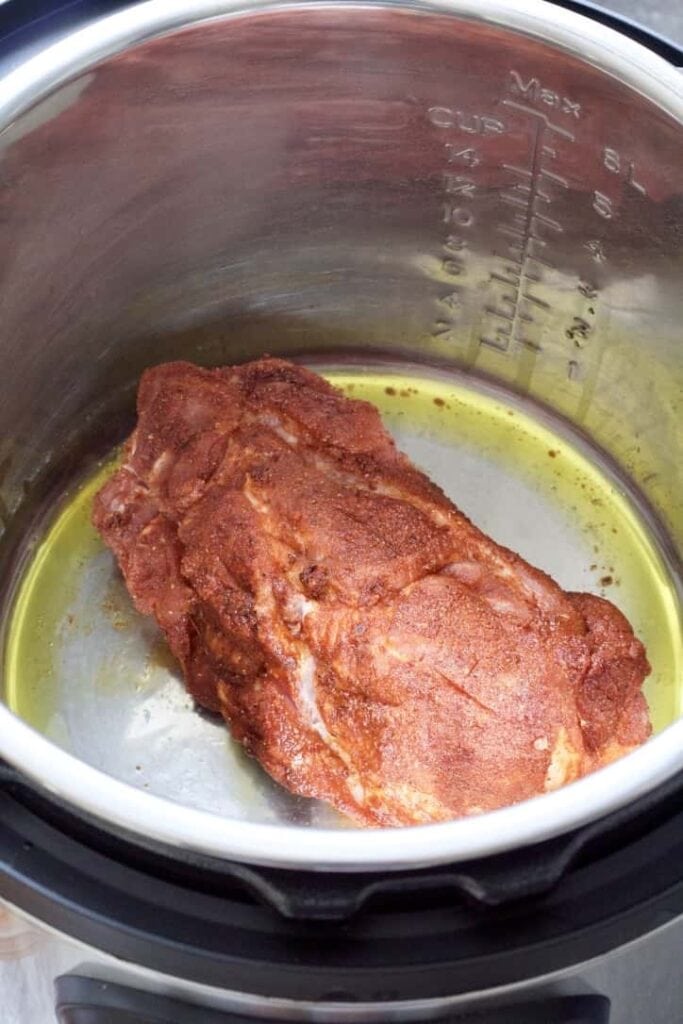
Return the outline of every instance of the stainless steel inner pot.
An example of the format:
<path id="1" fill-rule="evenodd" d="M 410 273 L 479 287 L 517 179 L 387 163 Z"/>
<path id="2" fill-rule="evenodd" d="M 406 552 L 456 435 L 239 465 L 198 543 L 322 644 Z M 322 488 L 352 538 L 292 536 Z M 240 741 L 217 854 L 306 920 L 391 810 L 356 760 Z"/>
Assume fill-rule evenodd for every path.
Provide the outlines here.
<path id="1" fill-rule="evenodd" d="M 680 578 L 683 543 L 683 81 L 675 70 L 636 44 L 572 13 L 538 2 L 262 3 L 152 0 L 92 25 L 15 70 L 3 83 L 0 98 L 1 247 L 0 507 L 6 603 L 44 511 L 130 428 L 134 385 L 144 366 L 178 357 L 219 365 L 269 352 L 307 359 L 419 365 L 497 390 L 562 423 L 609 469 L 640 510 L 674 577 Z M 320 869 L 398 868 L 470 858 L 557 835 L 634 800 L 683 767 L 683 722 L 676 722 L 634 754 L 587 779 L 527 803 L 469 820 L 397 831 L 336 830 L 242 820 L 164 799 L 81 762 L 0 706 L 0 754 L 64 800 L 113 824 L 184 847 L 248 861 Z"/>

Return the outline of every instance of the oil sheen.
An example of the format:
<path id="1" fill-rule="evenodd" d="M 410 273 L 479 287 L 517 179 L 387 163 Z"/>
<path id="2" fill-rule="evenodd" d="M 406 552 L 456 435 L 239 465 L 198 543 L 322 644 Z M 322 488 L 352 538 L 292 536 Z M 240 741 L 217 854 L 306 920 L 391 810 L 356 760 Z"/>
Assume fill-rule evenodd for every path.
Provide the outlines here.
<path id="1" fill-rule="evenodd" d="M 297 819 L 303 805 L 288 795 L 276 796 L 272 783 L 236 749 L 229 752 L 241 782 L 228 798 L 223 768 L 226 752 L 225 730 L 201 722 L 181 684 L 179 673 L 153 625 L 134 612 L 111 558 L 89 521 L 93 497 L 117 464 L 114 456 L 69 494 L 46 529 L 17 587 L 5 652 L 9 704 L 19 716 L 80 757 L 126 780 L 194 805 L 264 820 Z M 373 402 L 401 447 L 481 529 L 553 576 L 565 589 L 590 591 L 607 597 L 623 610 L 646 647 L 653 670 L 644 687 L 656 732 L 682 713 L 683 651 L 680 604 L 673 580 L 648 527 L 616 477 L 572 434 L 501 395 L 471 388 L 452 378 L 348 366 L 324 371 L 348 396 Z M 203 730 L 201 764 L 189 761 L 180 782 L 174 773 L 181 771 L 174 735 L 182 721 L 183 738 L 192 746 L 194 733 Z M 107 725 L 109 743 L 101 743 L 101 723 Z M 321 817 L 315 824 L 341 824 Z M 211 772 L 216 776 L 215 787 L 206 777 Z"/>

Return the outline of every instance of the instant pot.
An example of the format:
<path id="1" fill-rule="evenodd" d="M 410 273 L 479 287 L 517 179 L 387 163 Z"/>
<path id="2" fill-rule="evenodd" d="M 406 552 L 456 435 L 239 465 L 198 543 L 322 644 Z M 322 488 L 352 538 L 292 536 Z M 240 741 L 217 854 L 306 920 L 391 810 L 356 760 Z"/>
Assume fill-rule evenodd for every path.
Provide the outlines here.
<path id="1" fill-rule="evenodd" d="M 505 397 L 564 429 L 615 481 L 615 493 L 636 509 L 659 553 L 679 630 L 683 533 L 683 92 L 683 52 L 598 8 L 517 0 L 310 2 L 215 0 L 151 0 L 145 3 L 7 4 L 0 7 L 3 71 L 0 93 L 0 352 L 0 554 L 5 641 L 17 582 L 40 544 L 42 523 L 79 476 L 120 442 L 132 424 L 134 387 L 144 367 L 175 357 L 216 365 L 271 354 L 361 366 L 422 366 Z M 178 784 L 161 793 L 79 756 L 67 741 L 21 719 L 4 684 L 0 718 L 0 997 L 3 1024 L 234 1024 L 244 1021 L 456 1021 L 462 1024 L 669 1024 L 683 1017 L 683 729 L 679 678 L 669 680 L 667 712 L 647 745 L 590 777 L 521 805 L 459 821 L 400 830 L 342 829 L 273 798 L 266 815 L 254 816 L 246 797 L 221 814 Z"/>

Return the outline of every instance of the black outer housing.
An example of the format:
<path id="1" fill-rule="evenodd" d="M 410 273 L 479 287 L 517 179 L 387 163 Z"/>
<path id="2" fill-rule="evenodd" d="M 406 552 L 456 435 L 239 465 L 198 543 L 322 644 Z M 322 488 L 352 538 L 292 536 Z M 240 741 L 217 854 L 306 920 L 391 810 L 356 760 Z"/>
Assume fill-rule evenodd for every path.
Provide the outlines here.
<path id="1" fill-rule="evenodd" d="M 250 1019 L 230 1013 L 195 1007 L 184 1002 L 74 975 L 59 977 L 55 985 L 57 1001 L 56 1010 L 59 1024 L 250 1024 Z M 609 1000 L 597 995 L 578 995 L 527 1001 L 517 1004 L 514 1009 L 516 1019 L 527 1024 L 593 1024 L 609 1024 Z M 442 1017 L 442 1024 L 453 1022 L 460 1024 L 511 1024 L 508 1008 L 500 1007 L 476 1012 L 472 1014 Z"/>
<path id="2" fill-rule="evenodd" d="M 683 774 L 629 808 L 571 834 L 536 846 L 463 865 L 395 874 L 331 875 L 257 868 L 186 854 L 110 830 L 60 805 L 11 769 L 0 766 L 0 897 L 55 929 L 114 956 L 180 978 L 259 995 L 309 1001 L 393 1001 L 435 998 L 492 989 L 545 975 L 591 959 L 666 924 L 683 913 Z M 76 0 L 67 4 L 46 0 L 12 0 L 0 6 L 0 61 L 64 27 L 131 5 L 121 0 Z M 143 1021 L 151 997 L 107 985 L 109 1004 L 93 981 L 68 977 L 58 981 L 58 1002 L 63 1024 L 124 1024 Z M 683 65 L 683 50 L 641 27 L 589 3 L 561 0 L 558 4 L 616 28 L 679 67 Z M 586 1024 L 609 1020 L 607 1002 L 599 999 L 579 1004 L 528 1003 L 524 1019 Z M 193 1024 L 192 1007 L 176 1004 L 168 1024 Z M 478 1024 L 497 1024 L 505 1018 L 479 1013 Z M 239 1017 L 219 1014 L 216 1023 L 239 1024 Z M 157 1005 L 151 1020 L 167 1023 Z M 461 1024 L 475 1019 L 460 1015 Z"/>
<path id="3" fill-rule="evenodd" d="M 679 777 L 620 819 L 609 819 L 553 888 L 533 897 L 515 898 L 515 889 L 545 861 L 544 845 L 466 865 L 392 875 L 349 876 L 278 872 L 190 856 L 107 832 L 55 805 L 7 773 L 0 797 L 0 897 L 55 929 L 114 956 L 178 978 L 258 995 L 308 1001 L 396 1001 L 462 995 L 535 979 L 594 958 L 672 921 L 683 913 L 683 779 Z M 341 882 L 367 887 L 369 880 L 384 884 L 359 912 L 343 920 L 292 919 L 256 901 L 245 884 L 245 872 L 264 878 L 273 889 L 291 884 L 321 900 Z M 477 878 L 506 877 L 510 883 L 507 901 L 493 908 L 464 895 L 458 876 Z"/>

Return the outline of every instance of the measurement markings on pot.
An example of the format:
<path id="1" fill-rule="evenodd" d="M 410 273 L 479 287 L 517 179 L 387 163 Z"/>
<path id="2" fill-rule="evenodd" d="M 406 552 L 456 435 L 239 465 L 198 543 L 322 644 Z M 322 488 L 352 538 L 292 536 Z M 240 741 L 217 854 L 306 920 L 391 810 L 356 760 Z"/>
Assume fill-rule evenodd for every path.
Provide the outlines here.
<path id="1" fill-rule="evenodd" d="M 474 173 L 483 160 L 483 145 L 486 140 L 501 135 L 506 129 L 502 121 L 491 114 L 467 112 L 443 106 L 435 106 L 428 109 L 429 120 L 437 127 L 455 133 L 455 137 L 448 137 L 444 144 L 447 166 L 442 175 L 445 198 L 443 206 L 443 223 L 447 229 L 441 248 L 440 279 L 444 279 L 447 290 L 438 299 L 439 311 L 432 327 L 432 337 L 448 342 L 456 343 L 466 337 L 462 331 L 465 283 L 462 279 L 467 269 L 467 258 L 470 253 L 470 238 L 476 223 L 476 200 L 478 188 Z"/>
<path id="2" fill-rule="evenodd" d="M 498 116 L 440 106 L 428 108 L 429 122 L 448 133 L 444 146 L 447 164 L 442 173 L 444 196 L 443 213 L 446 235 L 442 242 L 438 279 L 448 288 L 438 299 L 439 311 L 432 326 L 432 337 L 454 345 L 466 341 L 473 310 L 466 310 L 466 299 L 472 300 L 472 286 L 477 282 L 469 280 L 473 253 L 473 238 L 479 231 L 477 205 L 488 194 L 482 183 L 482 170 L 508 172 L 512 179 L 498 194 L 507 215 L 495 224 L 495 231 L 503 237 L 503 244 L 491 253 L 496 265 L 488 274 L 488 298 L 480 313 L 480 329 L 473 340 L 477 346 L 505 354 L 520 349 L 538 353 L 542 350 L 542 331 L 549 316 L 556 313 L 549 295 L 543 294 L 544 272 L 555 270 L 551 245 L 565 232 L 553 206 L 558 193 L 569 190 L 569 182 L 558 169 L 560 144 L 576 141 L 572 129 L 556 122 L 559 115 L 571 126 L 581 117 L 581 104 L 549 88 L 534 77 L 525 77 L 512 69 L 500 104 L 508 109 L 515 126 L 520 120 L 530 144 L 529 159 L 520 163 L 510 155 L 505 163 L 496 151 L 496 140 L 511 133 L 510 125 Z M 573 321 L 566 327 L 575 333 L 591 329 Z M 542 108 L 552 108 L 553 118 Z"/>
<path id="3" fill-rule="evenodd" d="M 589 387 L 582 350 L 587 349 L 595 328 L 601 280 L 600 266 L 607 262 L 606 228 L 619 213 L 619 196 L 603 184 L 587 194 L 572 194 L 572 203 L 588 201 L 595 217 L 594 235 L 583 244 L 594 268 L 581 270 L 572 299 L 566 287 L 567 268 L 563 247 L 570 183 L 563 167 L 575 145 L 583 111 L 580 103 L 532 75 L 510 69 L 498 102 L 507 115 L 458 110 L 447 106 L 431 106 L 426 113 L 432 125 L 443 131 L 446 166 L 441 173 L 444 197 L 442 222 L 446 233 L 442 241 L 437 279 L 444 288 L 437 300 L 438 308 L 430 335 L 450 348 L 467 344 L 466 362 L 475 361 L 479 350 L 514 356 L 525 352 L 531 357 L 543 352 L 545 331 L 571 344 L 565 358 L 567 379 Z M 618 187 L 646 197 L 647 192 L 630 156 L 609 146 L 602 146 L 598 160 Z M 500 212 L 491 226 L 501 241 L 485 256 L 490 267 L 483 280 L 477 280 L 477 267 L 482 265 L 474 242 L 483 235 L 480 220 L 487 221 L 493 191 Z M 528 142 L 527 154 L 521 158 L 515 146 L 520 136 Z M 472 337 L 469 325 L 479 324 Z M 481 306 L 478 298 L 485 289 Z"/>
<path id="4" fill-rule="evenodd" d="M 535 352 L 542 352 L 541 333 L 544 317 L 552 311 L 552 304 L 538 294 L 537 285 L 542 282 L 544 269 L 555 269 L 549 250 L 554 239 L 564 233 L 563 225 L 553 214 L 553 200 L 557 189 L 568 190 L 568 180 L 552 165 L 558 158 L 558 140 L 575 141 L 573 132 L 552 120 L 547 114 L 531 105 L 538 101 L 573 119 L 580 118 L 580 105 L 555 91 L 545 88 L 535 77 L 525 81 L 514 69 L 510 74 L 507 94 L 500 102 L 514 114 L 528 120 L 530 143 L 529 163 L 523 167 L 509 162 L 502 165 L 513 177 L 513 181 L 500 195 L 501 203 L 512 212 L 498 224 L 497 229 L 504 239 L 505 255 L 494 253 L 503 265 L 490 273 L 490 278 L 494 291 L 493 298 L 485 307 L 484 325 L 478 341 L 482 345 L 507 354 L 514 344 Z"/>

